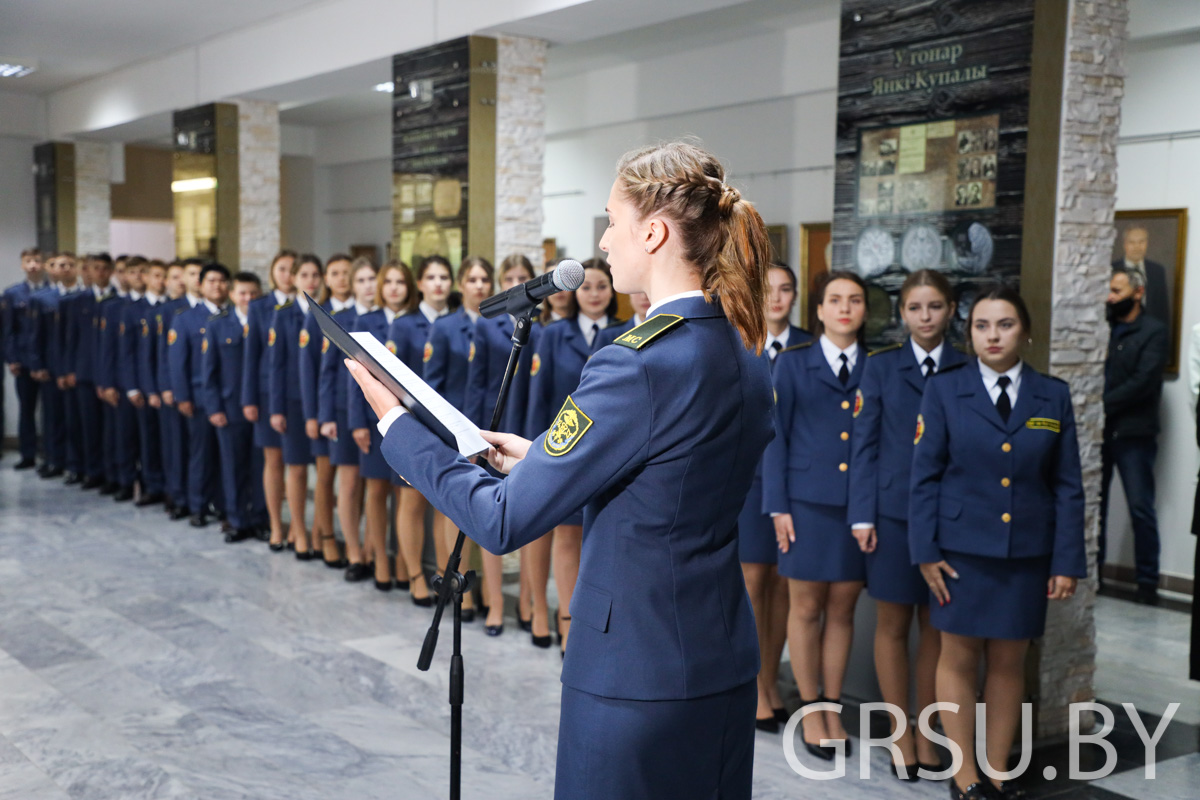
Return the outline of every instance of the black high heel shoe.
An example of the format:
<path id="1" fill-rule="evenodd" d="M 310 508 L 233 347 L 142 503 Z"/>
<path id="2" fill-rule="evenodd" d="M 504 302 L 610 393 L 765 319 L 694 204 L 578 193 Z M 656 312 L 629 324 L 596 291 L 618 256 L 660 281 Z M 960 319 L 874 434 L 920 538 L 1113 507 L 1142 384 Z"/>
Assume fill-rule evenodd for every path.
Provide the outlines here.
<path id="1" fill-rule="evenodd" d="M 755 718 L 755 726 L 756 730 L 776 734 L 780 732 L 780 726 L 778 721 L 773 715 L 765 718 Z"/>
<path id="2" fill-rule="evenodd" d="M 952 778 L 949 782 L 950 788 L 950 796 L 952 800 L 991 800 L 992 797 L 982 781 L 978 781 L 969 785 L 964 789 L 960 789 Z"/>
<path id="3" fill-rule="evenodd" d="M 531 612 L 531 617 L 527 619 L 520 616 L 520 600 L 518 597 L 517 604 L 517 616 L 520 629 L 526 632 L 532 632 L 532 609 Z"/>
<path id="4" fill-rule="evenodd" d="M 790 717 L 785 707 L 781 707 L 779 708 L 773 708 L 773 715 L 775 720 L 782 725 L 786 725 Z"/>
<path id="5" fill-rule="evenodd" d="M 803 719 L 800 723 L 801 731 L 801 737 L 805 748 L 808 753 L 821 760 L 832 761 L 835 757 L 837 752 L 837 748 L 833 746 L 825 746 L 808 742 L 803 736 Z M 819 698 L 815 700 L 804 700 L 803 697 L 798 711 L 803 711 L 806 707 L 814 705 L 823 701 Z"/>
<path id="6" fill-rule="evenodd" d="M 894 761 L 890 759 L 889 763 L 893 776 L 903 782 L 916 783 L 919 779 L 917 772 L 919 765 L 918 763 L 904 765 L 906 776 L 902 778 Z"/>
<path id="7" fill-rule="evenodd" d="M 433 596 L 431 592 L 423 598 L 418 598 L 410 593 L 410 597 L 413 604 L 419 607 L 429 607 L 433 605 Z M 423 575 L 422 571 L 409 576 L 410 586 L 412 581 L 417 577 L 421 577 Z M 427 592 L 429 591 L 427 587 Z"/>
<path id="8" fill-rule="evenodd" d="M 850 738 L 846 738 L 841 740 L 844 744 L 844 756 L 848 758 L 851 754 L 852 750 Z M 820 697 L 818 702 L 824 702 L 836 704 L 840 704 L 840 698 L 830 698 L 822 696 Z"/>
<path id="9" fill-rule="evenodd" d="M 530 633 L 533 646 L 543 649 L 548 649 L 553 641 L 552 637 L 549 633 L 544 636 L 538 636 L 532 632 L 532 624 L 533 618 L 531 613 L 530 624 Z"/>

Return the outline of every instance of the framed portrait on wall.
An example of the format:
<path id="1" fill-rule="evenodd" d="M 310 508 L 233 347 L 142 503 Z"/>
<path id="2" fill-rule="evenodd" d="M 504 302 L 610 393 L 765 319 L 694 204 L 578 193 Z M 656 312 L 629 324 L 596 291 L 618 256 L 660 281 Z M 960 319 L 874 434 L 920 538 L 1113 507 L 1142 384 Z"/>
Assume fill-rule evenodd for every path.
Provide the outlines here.
<path id="1" fill-rule="evenodd" d="M 1116 211 L 1115 217 L 1116 234 L 1112 256 L 1112 267 L 1138 267 L 1146 276 L 1146 291 L 1143 303 L 1144 312 L 1162 321 L 1168 329 L 1168 361 L 1165 372 L 1170 375 L 1179 375 L 1182 309 L 1185 271 L 1187 208 Z"/>
<path id="2" fill-rule="evenodd" d="M 812 330 L 812 325 L 816 318 L 813 302 L 813 289 L 817 281 L 830 270 L 832 258 L 832 234 L 830 222 L 818 222 L 814 223 L 800 223 L 799 228 L 799 270 L 798 305 L 800 312 L 800 326 L 808 330 Z"/>

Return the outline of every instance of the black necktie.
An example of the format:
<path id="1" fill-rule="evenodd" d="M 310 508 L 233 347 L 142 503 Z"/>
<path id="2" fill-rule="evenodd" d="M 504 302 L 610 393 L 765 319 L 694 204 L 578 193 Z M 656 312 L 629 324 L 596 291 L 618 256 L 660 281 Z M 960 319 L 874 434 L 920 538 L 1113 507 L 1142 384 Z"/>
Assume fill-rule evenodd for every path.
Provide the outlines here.
<path id="1" fill-rule="evenodd" d="M 996 402 L 996 408 L 1005 423 L 1009 420 L 1012 408 L 1011 400 L 1007 390 L 1008 387 L 1011 383 L 1011 379 L 1006 375 L 1001 375 L 998 380 L 997 384 L 1000 388 L 1000 392 Z"/>
<path id="2" fill-rule="evenodd" d="M 771 343 L 770 350 L 770 358 L 773 360 L 778 354 L 782 349 L 782 344 L 777 340 Z"/>
<path id="3" fill-rule="evenodd" d="M 588 338 L 590 348 L 595 346 L 595 345 L 599 329 L 598 323 L 593 322 L 590 331 Z"/>
<path id="4" fill-rule="evenodd" d="M 845 353 L 841 353 L 839 357 L 842 363 L 838 375 L 839 381 L 844 385 L 848 382 L 850 374 L 848 366 L 848 359 Z"/>
<path id="5" fill-rule="evenodd" d="M 927 355 L 922 363 L 925 369 L 924 376 L 926 378 L 930 377 L 936 370 L 936 364 L 932 357 Z"/>

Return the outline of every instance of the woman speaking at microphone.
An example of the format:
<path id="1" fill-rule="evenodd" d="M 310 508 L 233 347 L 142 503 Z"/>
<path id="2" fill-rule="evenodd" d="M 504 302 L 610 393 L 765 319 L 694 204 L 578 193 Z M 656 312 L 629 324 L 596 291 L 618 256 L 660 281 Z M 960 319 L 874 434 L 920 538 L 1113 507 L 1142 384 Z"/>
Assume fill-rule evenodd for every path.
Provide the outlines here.
<path id="1" fill-rule="evenodd" d="M 765 339 L 764 299 L 770 248 L 761 216 L 725 180 L 716 157 L 688 143 L 670 143 L 631 152 L 620 160 L 607 208 L 609 225 L 599 245 L 608 255 L 616 291 L 647 293 L 651 301 L 647 321 L 594 354 L 548 430 L 532 442 L 510 434 L 488 433 L 490 463 L 509 477 L 502 481 L 461 457 L 399 406 L 392 394 L 355 363 L 348 365 L 380 420 L 384 456 L 400 474 L 492 553 L 513 551 L 584 508 L 583 554 L 569 613 L 576 622 L 565 661 L 555 795 L 559 800 L 680 797 L 750 798 L 758 653 L 755 626 L 738 559 L 737 520 L 759 459 L 773 433 L 770 376 L 758 354 Z"/>

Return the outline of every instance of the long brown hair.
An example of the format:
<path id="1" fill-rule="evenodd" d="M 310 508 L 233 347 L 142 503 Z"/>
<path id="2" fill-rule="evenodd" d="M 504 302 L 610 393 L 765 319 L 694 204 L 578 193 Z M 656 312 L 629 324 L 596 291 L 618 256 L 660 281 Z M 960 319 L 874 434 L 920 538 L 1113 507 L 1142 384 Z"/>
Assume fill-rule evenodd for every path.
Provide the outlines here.
<path id="1" fill-rule="evenodd" d="M 718 296 L 728 319 L 738 331 L 746 348 L 761 354 L 766 335 L 764 304 L 768 292 L 767 271 L 771 261 L 771 249 L 764 222 L 751 203 L 742 199 L 738 190 L 726 184 L 724 168 L 712 154 L 684 141 L 649 146 L 627 153 L 617 163 L 617 178 L 623 197 L 635 207 L 641 219 L 660 214 L 674 222 L 683 243 L 685 257 L 699 268 L 706 301 Z"/>
<path id="2" fill-rule="evenodd" d="M 399 260 L 394 259 L 385 263 L 377 272 L 377 281 L 375 299 L 375 305 L 379 308 L 383 308 L 387 305 L 383 297 L 383 286 L 388 272 L 394 269 L 400 272 L 407 289 L 407 296 L 400 313 L 405 314 L 410 313 L 418 307 L 419 298 L 414 277 L 408 265 Z"/>
<path id="3" fill-rule="evenodd" d="M 274 267 L 279 260 L 286 258 L 291 258 L 295 261 L 299 257 L 296 251 L 288 249 L 280 249 L 271 260 L 268 270 L 268 281 L 271 289 L 273 290 L 278 288 L 275 283 L 273 272 Z"/>

